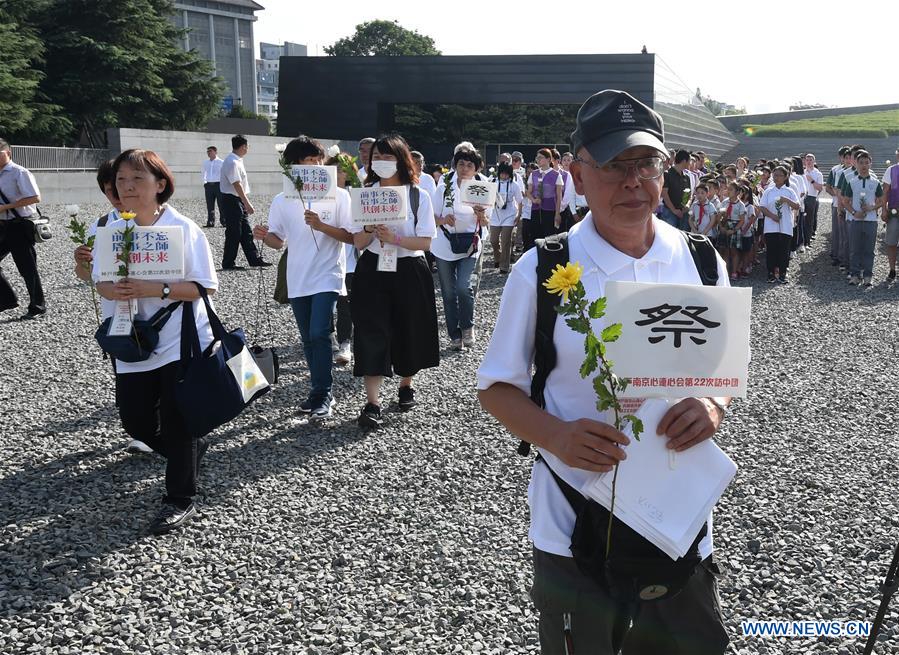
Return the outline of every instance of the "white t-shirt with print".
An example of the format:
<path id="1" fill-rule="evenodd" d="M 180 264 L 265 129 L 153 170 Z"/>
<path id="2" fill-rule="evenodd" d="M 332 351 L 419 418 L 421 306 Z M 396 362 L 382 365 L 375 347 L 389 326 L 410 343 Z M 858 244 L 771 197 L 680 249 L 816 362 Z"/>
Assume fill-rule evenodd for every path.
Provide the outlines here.
<path id="1" fill-rule="evenodd" d="M 780 233 L 792 236 L 793 232 L 793 210 L 784 202 L 779 209 L 780 221 L 776 221 L 766 214 L 764 222 L 764 234 Z M 785 197 L 797 203 L 800 201 L 794 189 L 785 185 L 779 188 L 772 184 L 763 193 L 759 202 L 759 207 L 765 207 L 774 214 L 778 214 L 776 203 L 779 198 Z"/>
<path id="2" fill-rule="evenodd" d="M 159 278 L 153 280 L 170 284 L 181 282 L 196 282 L 205 288 L 213 290 L 218 289 L 218 281 L 210 247 L 203 231 L 194 221 L 182 215 L 167 204 L 153 227 L 181 227 L 183 235 L 185 275 L 180 278 Z M 158 345 L 153 354 L 146 361 L 130 363 L 121 361 L 116 362 L 117 373 L 143 372 L 157 369 L 181 358 L 180 340 L 183 306 L 175 311 L 160 332 Z M 199 298 L 193 302 L 194 314 L 201 347 L 205 349 L 212 341 L 213 337 L 204 302 Z M 138 312 L 135 318 L 148 319 L 159 310 L 175 301 L 158 298 L 139 298 L 138 303 Z M 124 229 L 126 223 L 123 218 L 107 224 L 109 228 Z M 98 259 L 94 258 L 93 281 L 100 282 Z"/>
<path id="3" fill-rule="evenodd" d="M 417 214 L 417 227 L 412 208 L 412 203 L 408 202 L 407 213 L 407 220 L 403 223 L 390 225 L 391 229 L 401 237 L 427 237 L 432 239 L 432 245 L 436 230 L 434 218 L 434 213 L 431 202 L 431 196 L 418 186 L 419 192 L 419 204 Z M 400 246 L 396 246 L 398 257 L 424 257 L 424 250 L 408 250 Z M 380 240 L 373 238 L 371 243 L 364 249 L 378 255 L 381 251 Z M 355 234 L 363 231 L 365 227 L 353 225 L 351 231 Z M 379 187 L 381 182 L 376 182 L 371 187 Z"/>
<path id="4" fill-rule="evenodd" d="M 580 262 L 584 269 L 581 279 L 589 299 L 604 296 L 605 283 L 610 280 L 656 283 L 702 284 L 682 232 L 653 217 L 654 238 L 652 246 L 643 257 L 636 259 L 616 249 L 597 233 L 590 213 L 569 231 L 570 262 Z M 535 347 L 537 264 L 537 249 L 531 249 L 514 265 L 504 288 L 499 311 L 491 340 L 478 372 L 477 386 L 480 391 L 497 383 L 511 384 L 529 396 Z M 609 423 L 614 420 L 611 412 L 598 413 L 591 379 L 582 379 L 578 372 L 584 356 L 582 335 L 576 333 L 561 320 L 556 320 L 553 339 L 558 359 L 545 384 L 546 412 L 566 421 L 588 418 Z M 544 463 L 535 462 L 528 491 L 531 520 L 529 535 L 535 547 L 545 552 L 570 557 L 571 536 L 575 521 L 575 514 Z M 574 489 L 581 489 L 593 473 L 568 466 L 547 450 L 538 449 L 548 465 Z M 703 559 L 711 554 L 713 548 L 711 515 L 708 534 L 700 543 L 699 550 Z M 728 274 L 723 260 L 718 256 L 719 286 L 729 286 Z M 592 322 L 597 334 L 604 326 L 603 320 Z"/>
<path id="5" fill-rule="evenodd" d="M 303 297 L 326 292 L 335 292 L 345 296 L 346 251 L 343 244 L 320 231 L 315 231 L 305 223 L 305 205 L 298 199 L 286 198 L 283 193 L 275 196 L 270 207 L 268 221 L 270 232 L 284 241 L 289 250 L 286 275 L 289 298 Z M 336 188 L 336 202 L 311 202 L 309 208 L 318 214 L 324 224 L 351 232 L 351 202 L 349 193 L 344 188 Z"/>

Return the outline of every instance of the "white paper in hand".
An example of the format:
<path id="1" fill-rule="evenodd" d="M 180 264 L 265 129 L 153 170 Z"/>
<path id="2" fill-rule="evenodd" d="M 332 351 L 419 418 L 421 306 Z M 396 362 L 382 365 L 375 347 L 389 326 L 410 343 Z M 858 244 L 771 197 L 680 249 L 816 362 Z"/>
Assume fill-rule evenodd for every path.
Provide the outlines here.
<path id="1" fill-rule="evenodd" d="M 676 455 L 676 467 L 671 468 L 667 437 L 656 435 L 657 427 L 669 407 L 677 403 L 677 399 L 647 399 L 636 414 L 644 423 L 644 431 L 639 441 L 633 439 L 626 449 L 627 458 L 619 467 L 614 515 L 674 559 L 686 554 L 714 506 L 736 473 L 736 464 L 710 439 Z M 594 475 L 581 491 L 607 508 L 611 506 L 611 486 L 613 473 Z"/>

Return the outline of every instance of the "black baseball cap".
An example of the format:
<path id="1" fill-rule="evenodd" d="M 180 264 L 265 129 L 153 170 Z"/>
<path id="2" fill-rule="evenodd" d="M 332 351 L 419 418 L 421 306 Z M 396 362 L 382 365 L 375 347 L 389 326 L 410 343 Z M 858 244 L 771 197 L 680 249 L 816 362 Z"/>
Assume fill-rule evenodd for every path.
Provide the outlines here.
<path id="1" fill-rule="evenodd" d="M 664 130 L 662 117 L 649 107 L 624 91 L 608 89 L 598 92 L 586 100 L 578 111 L 575 130 L 571 135 L 571 141 L 575 153 L 582 147 L 588 151 L 597 164 L 604 164 L 615 158 L 622 151 L 635 146 L 649 146 L 659 151 L 663 156 L 667 156 L 668 152 L 664 144 Z"/>

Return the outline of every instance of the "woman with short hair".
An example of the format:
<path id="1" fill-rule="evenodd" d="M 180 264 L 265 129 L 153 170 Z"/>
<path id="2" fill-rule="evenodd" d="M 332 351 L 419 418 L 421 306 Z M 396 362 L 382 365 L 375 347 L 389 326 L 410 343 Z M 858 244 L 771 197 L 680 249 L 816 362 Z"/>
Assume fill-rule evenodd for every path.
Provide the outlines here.
<path id="1" fill-rule="evenodd" d="M 196 514 L 193 498 L 196 494 L 198 465 L 209 445 L 205 438 L 195 438 L 187 432 L 175 395 L 181 363 L 181 328 L 184 305 L 176 309 L 160 331 L 158 345 L 146 360 L 135 362 L 118 361 L 116 368 L 116 391 L 123 428 L 133 438 L 141 441 L 166 458 L 166 490 L 161 509 L 150 527 L 151 532 L 158 534 L 176 529 Z M 184 216 L 166 203 L 174 192 L 174 177 L 165 162 L 150 150 L 130 149 L 118 155 L 113 164 L 117 194 L 123 208 L 134 215 L 133 222 L 138 227 L 179 227 L 183 236 L 184 275 L 148 279 L 126 278 L 113 282 L 100 280 L 99 258 L 95 259 L 93 275 L 100 296 L 113 301 L 137 301 L 138 310 L 134 318 L 147 319 L 173 302 L 184 301 L 192 309 L 201 348 L 205 349 L 213 342 L 213 336 L 204 302 L 193 302 L 201 298 L 197 283 L 211 296 L 219 286 L 209 244 L 201 228 L 191 219 Z M 109 223 L 108 228 L 123 230 L 129 221 L 121 218 Z"/>

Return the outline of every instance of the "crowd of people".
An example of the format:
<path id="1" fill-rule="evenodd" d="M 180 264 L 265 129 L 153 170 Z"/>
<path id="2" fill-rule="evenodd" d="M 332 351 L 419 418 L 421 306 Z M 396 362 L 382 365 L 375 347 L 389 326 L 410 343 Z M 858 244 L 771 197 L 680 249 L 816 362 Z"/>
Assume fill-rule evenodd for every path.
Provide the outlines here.
<path id="1" fill-rule="evenodd" d="M 575 567 L 567 542 L 574 518 L 557 481 L 582 482 L 585 471 L 606 471 L 623 458 L 627 437 L 605 422 L 583 419 L 594 409 L 558 399 L 592 397 L 591 383 L 576 375 L 578 367 L 562 360 L 558 374 L 547 379 L 544 405 L 530 400 L 536 297 L 536 244 L 567 231 L 571 256 L 646 258 L 653 281 L 695 283 L 696 267 L 681 230 L 707 236 L 718 251 L 718 285 L 749 276 L 765 254 L 768 282 L 787 282 L 791 256 L 810 247 L 817 236 L 818 194 L 825 189 L 833 197 L 831 257 L 853 284 L 871 285 L 878 219 L 886 222 L 891 281 L 894 277 L 899 230 L 899 166 L 889 168 L 882 182 L 870 171 L 871 156 L 859 145 L 840 149 L 841 163 L 823 176 L 812 153 L 769 160 L 712 163 L 703 153 L 665 149 L 661 117 L 623 91 L 602 91 L 587 100 L 578 115 L 571 153 L 542 147 L 529 164 L 521 152 L 502 153 L 491 167 L 471 143 L 459 143 L 447 165 L 429 164 L 397 134 L 363 139 L 356 158 L 325 150 L 317 140 L 302 135 L 288 142 L 280 155 L 284 165 L 338 165 L 336 200 L 305 202 L 282 193 L 274 197 L 266 220 L 249 223 L 255 209 L 244 163 L 249 140 L 237 134 L 224 161 L 211 146 L 202 170 L 209 228 L 215 225 L 215 207 L 226 230 L 220 271 L 237 271 L 240 248 L 250 266 L 265 267 L 257 242 L 284 252 L 284 283 L 309 371 L 308 394 L 297 410 L 313 419 L 328 418 L 335 407 L 332 364 L 352 364 L 353 375 L 364 379 L 365 395 L 357 421 L 366 430 L 383 426 L 383 378 L 398 375 L 397 407 L 403 412 L 416 408 L 415 375 L 441 364 L 435 272 L 443 302 L 443 318 L 451 350 L 462 351 L 476 344 L 477 273 L 489 240 L 493 266 L 507 278 L 500 311 L 477 381 L 481 403 L 516 435 L 539 448 L 544 465 L 534 464 L 532 505 L 535 578 L 542 652 L 555 653 L 574 642 L 621 644 L 622 633 L 633 643 L 656 644 L 644 652 L 721 653 L 728 642 L 713 604 L 716 596 L 710 532 L 699 546 L 703 564 L 677 601 L 653 604 L 641 615 L 620 617 L 604 586 Z M 166 495 L 150 530 L 160 534 L 180 527 L 193 516 L 199 465 L 208 447 L 207 437 L 185 438 L 184 421 L 175 399 L 183 310 L 192 307 L 201 349 L 214 340 L 203 297 L 214 295 L 219 283 L 212 249 L 201 225 L 169 205 L 177 181 L 167 165 L 155 152 L 131 148 L 98 168 L 97 184 L 112 208 L 88 228 L 91 235 L 101 227 L 165 226 L 183 231 L 184 275 L 162 280 L 104 279 L 89 243 L 74 250 L 76 276 L 97 285 L 104 319 L 113 316 L 118 302 L 136 303 L 136 319 L 177 307 L 160 330 L 158 347 L 140 362 L 113 361 L 117 404 L 131 451 L 157 452 L 166 458 Z M 46 312 L 32 236 L 21 227 L 41 198 L 32 174 L 11 162 L 9 145 L 0 140 L 0 213 L 0 259 L 11 252 L 30 292 L 29 318 Z M 660 425 L 672 448 L 683 450 L 715 434 L 726 412 L 730 398 L 690 398 L 674 404 Z M 349 185 L 407 187 L 406 221 L 385 225 L 356 225 L 352 218 Z M 476 179 L 497 183 L 496 201 L 489 206 L 462 203 L 462 185 Z M 565 358 L 581 350 L 572 331 L 557 331 L 553 342 Z M 583 593 L 597 600 L 591 611 L 613 619 L 593 622 L 589 612 L 571 613 Z M 8 282 L 0 275 L 0 311 L 18 303 Z M 652 247 L 671 253 L 665 263 L 647 256 Z M 622 102 L 637 118 L 622 124 Z M 542 602 L 551 590 L 558 602 Z"/>

